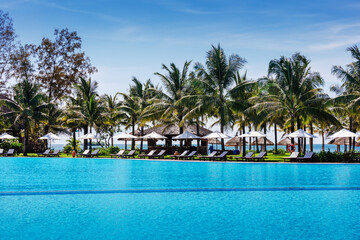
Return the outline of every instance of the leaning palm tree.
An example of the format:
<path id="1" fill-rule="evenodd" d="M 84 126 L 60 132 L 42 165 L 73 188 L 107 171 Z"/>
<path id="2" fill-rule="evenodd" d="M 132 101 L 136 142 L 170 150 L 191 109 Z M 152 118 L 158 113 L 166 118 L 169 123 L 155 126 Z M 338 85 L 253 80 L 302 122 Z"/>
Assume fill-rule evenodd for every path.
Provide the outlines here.
<path id="1" fill-rule="evenodd" d="M 24 147 L 23 152 L 24 156 L 27 156 L 28 149 L 29 131 L 32 124 L 36 121 L 46 120 L 46 111 L 50 104 L 46 104 L 46 95 L 40 92 L 40 88 L 39 85 L 26 79 L 25 79 L 13 87 L 14 100 L 4 99 L 0 100 L 1 105 L 4 105 L 11 110 L 1 114 L 4 118 L 16 124 L 21 124 L 24 130 Z"/>
<path id="2" fill-rule="evenodd" d="M 343 110 L 343 116 L 347 115 L 349 122 L 348 127 L 350 131 L 356 131 L 358 111 L 360 106 L 360 49 L 355 45 L 346 49 L 351 53 L 351 54 L 355 61 L 349 64 L 344 68 L 340 66 L 333 66 L 332 73 L 339 78 L 342 82 L 342 86 L 332 86 L 331 90 L 337 94 L 338 96 L 331 100 L 335 107 L 341 108 Z M 355 141 L 353 141 L 352 145 L 355 146 Z"/>
<path id="3" fill-rule="evenodd" d="M 217 120 L 214 124 L 220 125 L 220 131 L 223 133 L 225 129 L 230 127 L 234 121 L 234 115 L 232 109 L 233 105 L 230 101 L 230 95 L 236 95 L 236 92 L 240 91 L 244 88 L 244 84 L 237 85 L 235 88 L 231 89 L 235 82 L 235 77 L 238 70 L 242 68 L 246 62 L 246 60 L 237 55 L 231 55 L 228 59 L 219 44 L 217 47 L 213 46 L 211 50 L 207 52 L 207 59 L 204 67 L 201 63 L 195 63 L 195 68 L 199 75 L 199 76 L 195 82 L 195 86 L 203 90 L 204 94 L 205 95 L 199 96 L 199 104 L 204 107 L 207 106 L 209 112 L 213 112 L 217 119 Z M 223 151 L 225 147 L 223 138 L 221 143 Z"/>

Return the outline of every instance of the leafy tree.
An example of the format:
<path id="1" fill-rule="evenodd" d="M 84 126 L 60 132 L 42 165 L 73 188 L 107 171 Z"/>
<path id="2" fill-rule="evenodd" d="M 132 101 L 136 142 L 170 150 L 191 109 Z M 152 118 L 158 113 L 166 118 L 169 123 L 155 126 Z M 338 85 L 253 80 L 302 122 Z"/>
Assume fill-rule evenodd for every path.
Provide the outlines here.
<path id="1" fill-rule="evenodd" d="M 103 124 L 99 125 L 103 128 L 105 128 L 106 132 L 108 132 L 111 140 L 111 145 L 113 148 L 113 138 L 114 134 L 118 129 L 121 120 L 123 116 L 123 115 L 120 110 L 120 102 L 117 101 L 117 97 L 119 94 L 117 93 L 113 96 L 105 94 L 102 98 L 102 99 L 104 103 L 104 119 Z"/>
<path id="2" fill-rule="evenodd" d="M 25 157 L 27 154 L 27 149 L 29 137 L 29 131 L 32 124 L 36 121 L 46 120 L 46 110 L 49 106 L 49 104 L 45 104 L 46 97 L 39 89 L 39 85 L 26 79 L 17 84 L 13 87 L 13 91 L 14 99 L 4 99 L 0 100 L 0 103 L 8 107 L 11 111 L 3 113 L 1 115 L 17 124 L 22 124 L 24 131 L 24 146 L 23 153 Z"/>
<path id="3" fill-rule="evenodd" d="M 55 29 L 54 36 L 55 34 L 55 40 L 53 41 L 48 38 L 43 38 L 41 44 L 34 49 L 37 61 L 37 78 L 40 83 L 42 88 L 46 91 L 49 101 L 56 101 L 71 93 L 72 87 L 76 82 L 77 84 L 80 76 L 86 78 L 88 75 L 97 71 L 97 69 L 91 65 L 89 58 L 85 56 L 85 52 L 81 52 L 81 39 L 76 32 L 71 32 L 67 29 Z"/>

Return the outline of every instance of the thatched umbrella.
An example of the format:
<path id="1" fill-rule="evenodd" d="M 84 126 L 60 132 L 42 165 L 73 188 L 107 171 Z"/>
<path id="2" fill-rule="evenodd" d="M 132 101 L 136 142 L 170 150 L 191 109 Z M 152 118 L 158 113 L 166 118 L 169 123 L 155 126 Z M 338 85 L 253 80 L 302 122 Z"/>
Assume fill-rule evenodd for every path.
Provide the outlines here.
<path id="1" fill-rule="evenodd" d="M 349 138 L 347 137 L 345 138 L 338 138 L 332 139 L 332 140 L 328 142 L 328 144 L 335 145 L 337 145 L 337 152 L 341 151 L 340 150 L 340 146 L 343 145 L 349 145 L 350 143 Z M 360 146 L 360 142 L 355 142 L 355 146 L 359 147 Z"/>
<path id="2" fill-rule="evenodd" d="M 258 139 L 258 145 L 260 145 L 263 152 L 264 149 L 265 143 L 265 137 L 262 137 Z M 267 138 L 266 139 L 266 145 L 269 146 L 274 145 L 274 143 Z M 252 142 L 252 145 L 256 145 L 256 140 Z"/>
<path id="3" fill-rule="evenodd" d="M 291 144 L 291 139 L 287 137 L 287 138 L 282 139 L 278 144 L 279 145 L 281 145 L 286 146 Z M 298 143 L 296 142 L 294 142 L 294 145 L 298 145 Z"/>
<path id="4" fill-rule="evenodd" d="M 235 147 L 236 151 L 239 147 L 240 150 L 240 154 L 242 152 L 242 148 L 240 146 L 242 145 L 243 141 L 243 139 L 241 137 L 237 136 L 234 137 L 228 141 L 226 141 L 228 142 L 224 145 L 230 147 Z M 247 142 L 245 141 L 245 143 L 249 143 Z"/>
<path id="5" fill-rule="evenodd" d="M 355 142 L 355 138 L 359 137 L 360 135 L 357 134 L 350 131 L 346 129 L 343 129 L 330 136 L 328 137 L 330 138 L 337 139 L 341 139 L 343 140 L 343 144 L 340 144 L 345 146 L 344 152 L 345 150 L 346 152 L 346 140 L 348 140 L 348 145 L 350 143 L 349 139 L 354 138 L 354 140 Z"/>

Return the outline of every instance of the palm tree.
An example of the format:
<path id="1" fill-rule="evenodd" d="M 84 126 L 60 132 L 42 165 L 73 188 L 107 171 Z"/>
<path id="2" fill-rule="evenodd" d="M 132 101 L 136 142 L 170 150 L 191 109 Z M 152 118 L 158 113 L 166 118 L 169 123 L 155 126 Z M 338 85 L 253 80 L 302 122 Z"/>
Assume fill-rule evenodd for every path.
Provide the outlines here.
<path id="1" fill-rule="evenodd" d="M 322 93 L 322 89 L 319 87 L 323 84 L 323 80 L 318 72 L 311 72 L 310 65 L 309 67 L 310 61 L 304 56 L 296 53 L 290 58 L 281 57 L 280 59 L 270 60 L 267 81 L 268 94 L 263 96 L 262 100 L 254 106 L 269 110 L 271 115 L 279 116 L 283 116 L 290 121 L 290 130 L 292 133 L 295 129 L 295 121 L 296 119 L 298 129 L 300 129 L 302 120 L 308 115 L 312 118 L 322 121 L 326 121 L 335 124 L 339 121 L 330 113 L 325 109 L 319 108 L 317 103 L 329 98 L 327 95 Z M 291 140 L 294 144 L 294 139 Z"/>
<path id="2" fill-rule="evenodd" d="M 104 103 L 104 112 L 105 110 L 104 117 L 104 121 L 102 125 L 104 126 L 104 125 L 108 127 L 107 129 L 109 133 L 111 140 L 111 146 L 113 146 L 113 138 L 114 134 L 117 130 L 117 126 L 118 127 L 123 116 L 123 115 L 120 110 L 120 102 L 117 101 L 117 97 L 120 93 L 117 93 L 113 96 L 105 94 L 102 99 L 103 99 Z"/>
<path id="3" fill-rule="evenodd" d="M 341 108 L 345 111 L 349 121 L 348 127 L 350 131 L 356 132 L 356 127 L 357 123 L 356 121 L 360 104 L 360 51 L 357 45 L 347 48 L 347 49 L 351 54 L 355 61 L 347 65 L 345 69 L 340 66 L 333 66 L 332 73 L 342 80 L 342 86 L 334 86 L 330 89 L 340 95 L 332 100 L 332 101 L 336 106 Z M 353 148 L 355 144 L 355 141 L 353 141 Z M 350 141 L 351 144 L 351 138 Z"/>
<path id="4" fill-rule="evenodd" d="M 84 124 L 80 127 L 84 129 L 84 134 L 87 134 L 89 129 L 89 123 L 82 117 L 90 112 L 86 112 L 90 110 L 92 111 L 96 109 L 91 109 L 91 105 L 95 103 L 95 105 L 99 105 L 97 100 L 98 95 L 97 90 L 98 84 L 96 81 L 92 81 L 90 78 L 87 80 L 81 77 L 80 78 L 80 83 L 75 85 L 75 89 L 74 96 L 69 98 L 75 114 L 76 114 L 76 119 L 81 121 L 80 122 Z M 87 141 L 88 140 L 84 139 L 84 149 L 87 149 Z M 92 98 L 93 98 L 91 104 L 90 101 L 91 97 Z"/>
<path id="5" fill-rule="evenodd" d="M 232 109 L 233 105 L 230 101 L 230 96 L 234 95 L 238 92 L 243 90 L 244 84 L 237 85 L 237 86 L 230 90 L 230 88 L 234 85 L 236 73 L 243 67 L 246 62 L 246 60 L 237 55 L 231 55 L 228 59 L 219 44 L 218 47 L 212 46 L 212 50 L 208 51 L 205 66 L 199 63 L 195 63 L 195 68 L 199 75 L 199 77 L 195 83 L 195 87 L 201 88 L 205 94 L 201 96 L 197 96 L 201 99 L 202 106 L 208 106 L 208 111 L 213 113 L 218 119 L 214 124 L 220 125 L 220 131 L 223 133 L 225 129 L 231 126 L 234 121 L 234 115 Z M 224 151 L 224 141 L 222 138 L 222 148 Z"/>
<path id="6" fill-rule="evenodd" d="M 170 68 L 163 64 L 162 68 L 167 71 L 167 74 L 163 74 L 156 72 L 155 75 L 159 76 L 161 80 L 166 91 L 162 91 L 161 89 L 152 89 L 152 90 L 156 97 L 152 100 L 152 104 L 147 107 L 144 115 L 144 119 L 160 119 L 163 125 L 169 126 L 174 124 L 178 126 L 180 133 L 183 133 L 183 124 L 182 122 L 187 110 L 186 106 L 177 103 L 181 98 L 187 95 L 191 88 L 190 80 L 188 74 L 189 65 L 191 64 L 191 61 L 186 61 L 183 66 L 181 71 L 174 63 L 170 63 Z"/>
<path id="7" fill-rule="evenodd" d="M 24 156 L 27 156 L 27 149 L 29 137 L 29 131 L 32 124 L 36 121 L 46 120 L 46 111 L 50 104 L 46 104 L 46 95 L 40 92 L 40 88 L 39 85 L 26 79 L 25 79 L 13 87 L 14 100 L 4 99 L 0 100 L 0 104 L 4 105 L 11 110 L 0 115 L 16 124 L 22 124 L 24 131 L 24 147 L 23 152 Z"/>

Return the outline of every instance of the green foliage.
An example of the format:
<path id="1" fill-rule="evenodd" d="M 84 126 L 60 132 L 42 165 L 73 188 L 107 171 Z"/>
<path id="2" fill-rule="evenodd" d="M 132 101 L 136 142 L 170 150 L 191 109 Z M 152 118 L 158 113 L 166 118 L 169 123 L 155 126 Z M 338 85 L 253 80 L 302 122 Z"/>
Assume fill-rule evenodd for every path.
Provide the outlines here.
<path id="1" fill-rule="evenodd" d="M 359 158 L 360 156 L 357 154 L 348 153 L 336 152 L 335 152 L 326 151 L 322 152 L 314 154 L 314 158 L 313 159 L 314 162 L 359 162 Z"/>
<path id="2" fill-rule="evenodd" d="M 21 153 L 23 150 L 24 146 L 23 144 L 18 142 L 19 141 L 12 141 L 6 140 L 1 143 L 0 144 L 0 148 L 5 150 L 4 151 L 4 152 L 8 151 L 10 149 L 14 149 L 17 154 Z"/>
<path id="3" fill-rule="evenodd" d="M 80 141 L 78 140 L 77 139 L 74 143 L 74 139 L 72 138 L 68 140 L 67 139 L 67 144 L 64 146 L 63 151 L 63 152 L 68 154 L 72 153 L 72 152 L 74 149 L 74 145 L 76 146 L 75 149 L 75 150 L 78 154 L 81 150 L 80 147 Z"/>
<path id="4" fill-rule="evenodd" d="M 111 154 L 115 154 L 120 151 L 120 148 L 117 146 L 111 146 L 107 148 L 107 149 L 110 155 Z"/>
<path id="5" fill-rule="evenodd" d="M 274 154 L 279 155 L 285 155 L 287 151 L 285 149 L 279 148 L 278 148 L 276 152 L 274 148 L 271 152 Z"/>
<path id="6" fill-rule="evenodd" d="M 109 155 L 110 153 L 109 154 L 109 149 L 105 148 L 101 148 L 99 152 L 99 155 Z"/>

